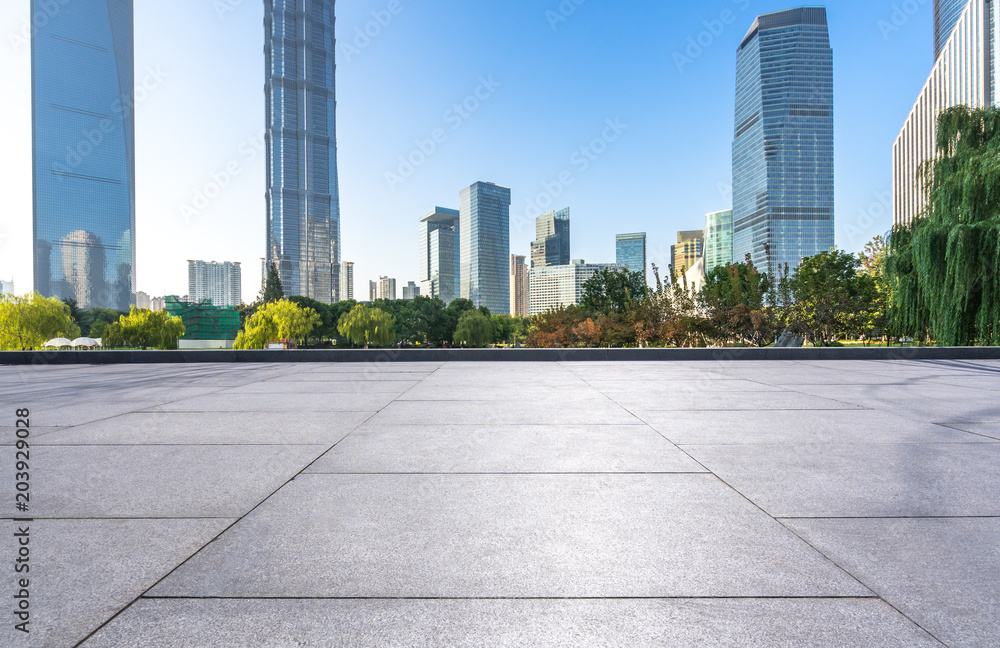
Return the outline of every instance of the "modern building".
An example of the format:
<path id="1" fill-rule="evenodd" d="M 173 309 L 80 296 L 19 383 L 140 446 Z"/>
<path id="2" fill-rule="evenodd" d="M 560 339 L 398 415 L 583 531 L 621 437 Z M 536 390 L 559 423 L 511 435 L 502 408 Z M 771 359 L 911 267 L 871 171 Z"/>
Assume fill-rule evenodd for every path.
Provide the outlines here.
<path id="1" fill-rule="evenodd" d="M 241 264 L 237 262 L 216 262 L 194 261 L 188 260 L 189 298 L 193 303 L 201 303 L 211 299 L 212 304 L 219 307 L 239 306 L 242 302 L 241 293 Z"/>
<path id="2" fill-rule="evenodd" d="M 422 294 L 419 286 L 417 286 L 415 282 L 411 281 L 402 288 L 402 300 L 411 301 Z"/>
<path id="3" fill-rule="evenodd" d="M 691 269 L 704 253 L 704 232 L 700 230 L 678 232 L 678 244 L 671 246 L 672 281 L 678 281 L 687 271 Z"/>
<path id="4" fill-rule="evenodd" d="M 954 31 L 963 12 L 971 0 L 934 0 L 934 44 L 935 52 L 934 57 L 936 61 Z"/>
<path id="5" fill-rule="evenodd" d="M 531 267 L 537 268 L 570 264 L 571 259 L 570 242 L 570 208 L 559 211 L 550 211 L 536 219 L 536 239 L 531 245 Z"/>
<path id="6" fill-rule="evenodd" d="M 801 8 L 758 16 L 738 48 L 733 159 L 733 258 L 743 260 L 748 252 L 756 266 L 774 272 L 780 267 L 796 268 L 803 259 L 834 247 L 834 140 L 833 53 L 830 44 L 825 8 Z"/>
<path id="7" fill-rule="evenodd" d="M 716 267 L 723 266 L 734 262 L 733 247 L 733 210 L 727 210 L 706 214 L 706 228 L 704 234 L 705 239 L 704 246 L 705 270 L 710 271 Z"/>
<path id="8" fill-rule="evenodd" d="M 616 236 L 616 260 L 617 264 L 626 266 L 630 272 L 642 272 L 648 284 L 647 241 L 647 234 L 643 233 L 620 234 Z"/>
<path id="9" fill-rule="evenodd" d="M 341 262 L 340 271 L 340 288 L 339 297 L 340 301 L 349 301 L 354 299 L 354 262 Z"/>
<path id="10" fill-rule="evenodd" d="M 486 182 L 478 182 L 460 192 L 460 297 L 469 299 L 478 307 L 485 306 L 494 314 L 508 314 L 510 305 L 509 284 L 510 227 L 509 222 L 511 199 L 511 189 Z"/>
<path id="11" fill-rule="evenodd" d="M 130 309 L 135 291 L 135 242 L 134 53 L 132 0 L 77 0 L 60 3 L 58 12 L 44 11 L 37 0 L 31 3 L 32 15 L 46 18 L 34 23 L 31 41 L 32 103 L 34 290 L 46 297 L 74 299 L 80 308 Z"/>
<path id="12" fill-rule="evenodd" d="M 378 298 L 378 291 L 379 283 L 376 281 L 369 281 L 369 302 L 375 302 Z"/>
<path id="13" fill-rule="evenodd" d="M 923 212 L 927 201 L 920 173 L 922 165 L 936 156 L 937 118 L 943 110 L 960 105 L 978 108 L 994 106 L 997 98 L 997 71 L 1000 64 L 1000 39 L 1000 6 L 992 0 L 972 0 L 967 2 L 937 58 L 934 67 L 893 146 L 893 227 L 908 225 Z M 935 13 L 946 17 L 952 15 L 953 3 L 939 2 Z"/>
<path id="14" fill-rule="evenodd" d="M 437 207 L 421 216 L 419 236 L 419 274 L 418 279 L 421 294 L 427 297 L 438 298 L 448 304 L 460 296 L 459 285 L 460 271 L 460 214 L 458 210 Z"/>
<path id="15" fill-rule="evenodd" d="M 584 284 L 598 272 L 607 269 L 626 271 L 628 267 L 618 264 L 587 264 L 582 260 L 573 260 L 569 265 L 550 266 L 531 268 L 529 275 L 529 300 L 528 317 L 561 308 L 579 304 L 582 298 Z"/>
<path id="16" fill-rule="evenodd" d="M 13 279 L 9 281 L 4 280 L 0 280 L 0 294 L 15 294 L 15 288 Z"/>
<path id="17" fill-rule="evenodd" d="M 510 255 L 510 295 L 511 299 L 510 314 L 519 317 L 527 317 L 529 309 L 529 288 L 530 284 L 529 269 L 525 256 Z"/>
<path id="18" fill-rule="evenodd" d="M 393 301 L 397 299 L 397 292 L 396 279 L 382 276 L 378 280 L 375 299 Z"/>
<path id="19" fill-rule="evenodd" d="M 142 291 L 136 292 L 135 306 L 139 309 L 151 310 L 151 304 L 152 300 L 150 296 L 146 293 Z"/>
<path id="20" fill-rule="evenodd" d="M 335 0 L 264 0 L 265 40 L 267 259 L 277 265 L 285 294 L 306 296 L 325 303 L 337 302 L 340 290 L 341 237 L 336 132 L 335 59 Z"/>
<path id="21" fill-rule="evenodd" d="M 166 303 L 165 297 L 152 297 L 150 300 L 150 310 L 154 312 L 164 311 Z"/>

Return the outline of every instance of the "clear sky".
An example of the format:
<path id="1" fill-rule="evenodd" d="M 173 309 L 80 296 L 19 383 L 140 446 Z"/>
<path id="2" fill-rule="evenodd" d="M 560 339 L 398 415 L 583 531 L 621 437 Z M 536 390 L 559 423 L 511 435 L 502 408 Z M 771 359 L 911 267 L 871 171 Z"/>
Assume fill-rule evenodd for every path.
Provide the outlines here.
<path id="1" fill-rule="evenodd" d="M 765 0 L 519 0 L 512 2 L 421 0 L 339 0 L 338 5 L 338 125 L 343 257 L 355 263 L 355 295 L 366 299 L 368 280 L 389 274 L 402 285 L 417 278 L 417 225 L 420 214 L 437 205 L 457 208 L 460 189 L 480 179 L 512 188 L 511 251 L 527 254 L 534 234 L 533 215 L 539 207 L 572 209 L 572 256 L 592 262 L 613 262 L 615 233 L 647 231 L 651 261 L 665 268 L 677 230 L 702 229 L 706 212 L 730 208 L 731 152 L 736 49 L 756 15 L 801 5 Z M 153 295 L 187 294 L 186 259 L 243 262 L 243 298 L 250 302 L 258 291 L 265 236 L 263 129 L 264 124 L 263 9 L 260 0 L 136 0 L 137 152 L 137 288 Z M 828 4 L 835 64 L 837 244 L 857 252 L 868 239 L 891 228 L 891 146 L 933 63 L 933 0 L 838 0 Z M 0 277 L 15 280 L 18 293 L 31 290 L 30 55 L 25 38 L 29 0 L 5 0 L 0 6 L 0 123 L 5 124 L 0 179 Z M 412 156 L 420 164 L 400 170 L 400 159 Z M 438 136 L 432 153 L 427 141 Z"/>

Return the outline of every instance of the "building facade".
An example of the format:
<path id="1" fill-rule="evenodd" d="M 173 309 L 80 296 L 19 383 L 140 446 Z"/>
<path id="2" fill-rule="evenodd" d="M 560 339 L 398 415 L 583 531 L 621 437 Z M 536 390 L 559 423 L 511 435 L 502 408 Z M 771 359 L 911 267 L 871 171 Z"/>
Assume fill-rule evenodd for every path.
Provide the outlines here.
<path id="1" fill-rule="evenodd" d="M 374 302 L 378 297 L 378 292 L 379 282 L 375 281 L 369 281 L 369 302 Z"/>
<path id="2" fill-rule="evenodd" d="M 678 244 L 671 246 L 672 279 L 675 283 L 689 270 L 694 266 L 704 253 L 704 232 L 700 230 L 694 231 L 684 231 L 678 232 Z"/>
<path id="3" fill-rule="evenodd" d="M 354 262 L 341 262 L 340 277 L 340 284 L 339 301 L 345 301 L 354 300 Z"/>
<path id="4" fill-rule="evenodd" d="M 411 281 L 402 289 L 402 299 L 404 300 L 411 301 L 420 296 L 421 292 L 420 287 L 415 282 Z"/>
<path id="5" fill-rule="evenodd" d="M 335 57 L 335 0 L 264 0 L 265 44 L 267 252 L 269 261 L 277 265 L 285 294 L 309 297 L 325 303 L 337 302 L 340 290 L 341 236 L 336 134 Z"/>
<path id="6" fill-rule="evenodd" d="M 510 295 L 511 299 L 510 314 L 519 317 L 527 317 L 529 309 L 529 287 L 530 283 L 529 270 L 526 257 L 512 254 L 510 258 Z"/>
<path id="7" fill-rule="evenodd" d="M 529 300 L 528 317 L 561 308 L 579 304 L 583 295 L 583 285 L 597 273 L 605 269 L 627 271 L 627 266 L 616 264 L 587 264 L 581 260 L 575 260 L 571 264 L 558 266 L 548 266 L 530 269 L 528 296 Z"/>
<path id="8" fill-rule="evenodd" d="M 711 271 L 714 267 L 724 266 L 735 261 L 733 253 L 733 213 L 731 209 L 723 211 L 706 214 L 705 245 L 705 271 Z"/>
<path id="9" fill-rule="evenodd" d="M 459 297 L 460 257 L 460 211 L 438 207 L 421 216 L 419 232 L 419 282 L 420 292 L 423 296 L 442 299 L 447 305 Z"/>
<path id="10" fill-rule="evenodd" d="M 188 294 L 190 302 L 201 303 L 210 299 L 213 305 L 221 307 L 239 306 L 242 302 L 241 295 L 241 263 L 224 262 L 222 263 L 188 260 L 189 288 Z"/>
<path id="11" fill-rule="evenodd" d="M 80 0 L 59 4 L 59 12 L 46 12 L 40 0 L 31 1 L 31 15 L 47 18 L 35 24 L 31 43 L 32 104 L 34 290 L 44 296 L 75 300 L 80 308 L 130 309 L 135 293 L 135 224 L 134 70 L 133 0 Z"/>
<path id="12" fill-rule="evenodd" d="M 941 50 L 932 71 L 893 146 L 893 213 L 894 227 L 907 226 L 924 211 L 927 202 L 921 175 L 921 167 L 936 156 L 937 119 L 942 110 L 960 105 L 981 108 L 995 105 L 997 93 L 996 81 L 998 66 L 998 30 L 1000 26 L 1000 3 L 993 0 L 971 0 L 965 6 Z M 935 7 L 944 12 L 944 7 Z"/>
<path id="13" fill-rule="evenodd" d="M 970 0 L 934 0 L 934 46 L 935 50 L 934 57 L 936 61 L 955 29 L 962 13 L 969 4 Z"/>
<path id="14" fill-rule="evenodd" d="M 477 307 L 485 306 L 494 314 L 509 314 L 510 300 L 509 291 L 510 219 L 511 192 L 508 188 L 485 182 L 478 182 L 460 192 L 460 297 L 471 300 Z"/>
<path id="15" fill-rule="evenodd" d="M 150 296 L 146 293 L 142 291 L 136 292 L 135 304 L 136 308 L 140 309 L 151 310 L 151 306 L 152 300 Z"/>
<path id="16" fill-rule="evenodd" d="M 396 279 L 383 276 L 378 279 L 376 290 L 376 294 L 375 298 L 381 300 L 393 301 L 397 299 L 397 290 Z"/>
<path id="17" fill-rule="evenodd" d="M 12 295 L 15 294 L 15 288 L 13 279 L 9 281 L 4 280 L 0 280 L 0 294 L 8 294 Z"/>
<path id="18" fill-rule="evenodd" d="M 627 267 L 630 272 L 641 272 L 648 283 L 647 260 L 647 234 L 643 233 L 620 234 L 616 236 L 616 263 Z"/>
<path id="19" fill-rule="evenodd" d="M 749 253 L 755 265 L 773 274 L 779 267 L 797 268 L 802 258 L 830 250 L 834 245 L 834 142 L 833 53 L 830 44 L 825 8 L 800 8 L 759 16 L 738 48 L 733 166 L 734 258 L 742 260 Z"/>
<path id="20" fill-rule="evenodd" d="M 570 234 L 570 208 L 559 211 L 550 211 L 536 219 L 536 239 L 531 246 L 531 267 L 543 267 L 559 265 L 568 265 L 571 261 Z"/>

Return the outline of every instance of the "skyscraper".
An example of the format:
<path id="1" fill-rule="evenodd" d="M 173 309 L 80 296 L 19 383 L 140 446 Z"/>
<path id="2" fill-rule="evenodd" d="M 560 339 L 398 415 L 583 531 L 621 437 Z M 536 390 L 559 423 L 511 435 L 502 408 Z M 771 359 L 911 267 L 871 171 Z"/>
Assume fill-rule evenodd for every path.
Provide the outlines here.
<path id="1" fill-rule="evenodd" d="M 340 277 L 340 288 L 339 299 L 342 301 L 354 300 L 354 262 L 341 262 Z"/>
<path id="2" fill-rule="evenodd" d="M 733 169 L 734 258 L 741 260 L 749 253 L 755 265 L 772 273 L 786 264 L 794 270 L 803 258 L 830 250 L 834 245 L 834 152 L 833 55 L 829 39 L 825 8 L 800 8 L 759 16 L 738 48 Z"/>
<path id="3" fill-rule="evenodd" d="M 536 219 L 536 239 L 531 246 L 531 267 L 543 267 L 559 265 L 567 265 L 571 262 L 570 241 L 570 208 L 559 211 L 550 211 Z"/>
<path id="4" fill-rule="evenodd" d="M 735 261 L 733 254 L 733 210 L 722 211 L 706 214 L 705 245 L 705 271 L 711 271 L 714 267 L 724 266 Z M 743 258 L 737 261 L 742 262 Z"/>
<path id="5" fill-rule="evenodd" d="M 213 306 L 228 307 L 237 306 L 242 303 L 241 294 L 241 264 L 228 262 L 221 263 L 189 260 L 189 299 L 196 304 L 211 299 Z"/>
<path id="6" fill-rule="evenodd" d="M 509 216 L 511 201 L 511 189 L 485 182 L 478 182 L 460 192 L 460 297 L 471 300 L 477 307 L 485 306 L 494 314 L 509 314 L 510 303 L 509 290 L 509 256 L 510 252 L 509 231 Z"/>
<path id="7" fill-rule="evenodd" d="M 704 251 L 704 232 L 700 230 L 694 231 L 684 231 L 678 232 L 678 244 L 671 246 L 671 259 L 673 270 L 672 280 L 676 282 L 695 265 L 702 256 Z"/>
<path id="8" fill-rule="evenodd" d="M 935 0 L 934 7 L 934 35 L 935 61 L 939 57 L 947 42 L 954 31 L 963 11 L 969 4 L 970 0 Z"/>
<path id="9" fill-rule="evenodd" d="M 402 300 L 411 301 L 420 296 L 421 291 L 414 281 L 409 281 L 407 285 L 402 288 Z"/>
<path id="10" fill-rule="evenodd" d="M 647 262 L 647 234 L 643 233 L 620 234 L 616 236 L 616 260 L 617 264 L 626 266 L 630 272 L 641 272 L 648 283 Z"/>
<path id="11" fill-rule="evenodd" d="M 135 290 L 135 205 L 133 1 L 129 0 L 79 0 L 59 4 L 59 12 L 44 11 L 43 2 L 32 0 L 31 15 L 47 18 L 35 23 L 31 46 L 32 90 L 33 213 L 34 290 L 45 296 L 75 299 L 79 307 L 127 310 L 133 302 Z"/>
<path id="12" fill-rule="evenodd" d="M 285 294 L 309 297 L 325 303 L 336 301 L 339 293 L 340 251 L 340 213 L 337 162 L 335 72 L 335 0 L 264 0 L 265 23 L 267 190 L 267 259 L 277 264 Z"/>
<path id="13" fill-rule="evenodd" d="M 529 271 L 525 256 L 510 254 L 510 295 L 511 299 L 510 314 L 519 317 L 527 317 L 529 306 Z"/>
<path id="14" fill-rule="evenodd" d="M 386 300 L 393 301 L 397 299 L 397 290 L 396 279 L 385 276 L 381 276 L 378 281 L 376 291 L 376 298 L 380 300 Z"/>
<path id="15" fill-rule="evenodd" d="M 447 304 L 460 296 L 459 287 L 460 266 L 459 244 L 460 214 L 458 210 L 436 207 L 421 218 L 419 234 L 419 277 L 420 291 L 423 296 L 440 299 Z"/>

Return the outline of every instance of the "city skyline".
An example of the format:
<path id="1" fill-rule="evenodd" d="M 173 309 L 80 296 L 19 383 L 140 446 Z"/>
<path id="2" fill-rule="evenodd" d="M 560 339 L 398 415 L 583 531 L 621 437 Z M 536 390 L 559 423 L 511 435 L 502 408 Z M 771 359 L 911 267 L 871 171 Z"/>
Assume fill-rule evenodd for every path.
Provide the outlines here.
<path id="1" fill-rule="evenodd" d="M 521 168 L 508 162 L 508 154 L 501 147 L 492 153 L 478 144 L 513 134 L 523 152 L 522 136 L 516 129 L 504 128 L 495 123 L 498 111 L 508 120 L 518 119 L 518 110 L 511 110 L 511 94 L 506 91 L 516 79 L 536 81 L 525 73 L 524 63 L 516 70 L 491 64 L 490 53 L 476 50 L 475 65 L 456 66 L 467 70 L 469 86 L 464 93 L 471 97 L 479 96 L 479 109 L 462 122 L 462 128 L 455 134 L 448 129 L 449 143 L 394 192 L 376 193 L 361 210 L 356 198 L 365 188 L 365 184 L 354 182 L 351 189 L 355 194 L 351 210 L 345 209 L 345 227 L 355 228 L 354 236 L 345 236 L 345 258 L 357 259 L 356 273 L 362 278 L 378 276 L 385 271 L 400 277 L 413 278 L 414 256 L 412 244 L 405 241 L 383 241 L 378 253 L 372 254 L 371 243 L 357 233 L 375 225 L 380 228 L 395 229 L 394 220 L 385 218 L 387 212 L 397 212 L 394 204 L 409 204 L 407 214 L 419 213 L 420 205 L 410 197 L 404 198 L 399 194 L 428 193 L 445 182 L 449 187 L 460 186 L 477 176 L 496 179 L 511 187 L 514 195 L 511 220 L 511 252 L 525 253 L 532 237 L 523 233 L 525 218 L 546 188 L 562 184 L 563 195 L 556 198 L 560 204 L 573 204 L 580 238 L 574 245 L 581 251 L 576 255 L 606 261 L 614 258 L 613 235 L 615 231 L 650 230 L 650 260 L 663 266 L 664 248 L 668 247 L 672 233 L 695 225 L 705 212 L 729 207 L 725 199 L 716 197 L 719 183 L 725 183 L 725 174 L 717 172 L 720 164 L 725 165 L 724 155 L 719 155 L 718 130 L 732 128 L 713 123 L 710 133 L 701 127 L 702 135 L 715 142 L 713 154 L 700 156 L 701 164 L 696 166 L 700 180 L 692 183 L 677 175 L 675 163 L 669 157 L 650 170 L 669 179 L 678 198 L 667 207 L 642 208 L 648 196 L 634 190 L 639 186 L 622 180 L 622 175 L 608 174 L 613 166 L 633 170 L 643 167 L 643 156 L 637 149 L 637 140 L 658 137 L 642 114 L 636 112 L 634 103 L 638 98 L 621 97 L 614 101 L 602 100 L 597 108 L 578 110 L 556 133 L 558 140 L 541 140 L 528 159 L 534 160 Z M 185 248 L 175 252 L 169 262 L 176 267 L 177 260 L 185 258 L 232 258 L 250 262 L 261 256 L 260 244 L 244 244 L 238 239 L 247 238 L 239 230 L 263 219 L 260 209 L 248 210 L 235 208 L 233 195 L 262 194 L 252 177 L 241 146 L 246 139 L 247 151 L 257 150 L 252 129 L 247 138 L 237 139 L 222 149 L 221 155 L 201 155 L 203 150 L 212 150 L 216 137 L 204 137 L 210 133 L 196 128 L 193 134 L 199 135 L 198 147 L 189 149 L 206 158 L 205 173 L 196 173 L 194 183 L 175 165 L 170 166 L 170 174 L 162 173 L 163 183 L 173 186 L 189 197 L 184 200 L 169 199 L 164 201 L 166 212 L 160 222 L 169 224 L 168 235 L 184 235 Z M 657 54 L 664 66 L 635 90 L 644 97 L 643 104 L 657 107 L 655 113 L 670 109 L 669 102 L 661 98 L 651 102 L 648 94 L 656 85 L 667 85 L 672 90 L 694 82 L 713 91 L 701 93 L 702 98 L 719 107 L 718 112 L 732 113 L 729 85 L 734 74 L 735 42 L 751 23 L 757 11 L 787 8 L 784 3 L 765 3 L 747 10 L 728 2 L 717 6 L 681 7 L 655 10 L 656 22 L 658 30 L 669 30 L 663 44 L 654 45 L 643 28 L 638 26 L 636 36 L 642 47 L 613 59 L 616 66 L 627 61 L 641 61 L 641 51 Z M 159 17 L 168 27 L 174 16 L 193 11 L 191 3 L 181 1 L 169 12 L 142 7 L 136 11 L 145 15 L 146 27 L 139 46 L 142 60 L 137 66 L 136 83 L 148 89 L 140 106 L 140 141 L 144 124 L 147 135 L 157 127 L 156 113 L 166 108 L 163 104 L 175 100 L 192 77 L 192 70 L 177 65 L 162 47 L 150 56 L 150 16 Z M 153 248 L 163 230 L 153 226 L 156 213 L 139 208 L 139 240 L 137 244 L 141 256 L 137 288 L 152 294 L 183 292 L 184 272 L 165 271 L 163 252 Z M 377 41 L 359 51 L 339 49 L 341 69 L 348 71 L 348 79 L 362 71 L 371 72 L 389 54 L 382 49 L 396 50 L 390 35 L 398 34 L 405 41 L 415 26 L 405 23 L 410 16 L 423 27 L 431 16 L 440 16 L 441 7 L 429 4 L 428 15 L 414 11 L 415 5 L 407 5 L 404 12 L 394 17 L 392 30 L 386 27 Z M 516 10 L 504 21 L 525 21 L 529 31 L 539 36 L 555 33 L 563 48 L 587 27 L 608 17 L 602 8 L 589 5 L 553 28 L 546 17 L 547 3 L 540 3 L 529 10 Z M 197 26 L 205 32 L 231 37 L 239 31 L 239 41 L 254 39 L 258 50 L 263 12 L 245 3 L 220 17 L 211 12 L 199 12 Z M 850 214 L 846 227 L 859 230 L 839 242 L 847 249 L 859 249 L 868 236 L 886 229 L 884 216 L 881 224 L 864 225 L 868 219 L 876 220 L 884 206 L 881 188 L 857 194 L 856 205 L 837 211 Z M 189 224 L 176 213 L 181 205 L 194 203 L 192 189 L 198 189 L 198 177 L 208 183 L 217 169 L 225 169 L 227 156 L 239 160 L 245 168 L 223 195 L 208 208 L 191 215 Z M 883 19 L 896 30 L 885 32 L 893 45 L 902 47 L 909 55 L 929 51 L 927 29 L 921 34 L 924 45 L 920 48 L 904 48 L 909 33 L 931 25 L 930 16 L 918 14 L 909 17 L 904 26 L 893 25 L 890 11 L 873 14 L 871 24 L 874 34 L 865 39 L 869 45 L 888 42 L 877 24 Z M 371 118 L 385 127 L 387 113 L 381 106 L 378 89 L 365 88 L 366 92 L 345 93 L 341 79 L 340 98 L 345 103 L 345 94 L 350 94 L 355 104 L 352 114 L 355 143 L 360 134 L 372 132 L 358 121 L 359 102 L 374 113 Z M 709 46 L 679 71 L 674 54 L 687 55 L 688 36 L 696 41 L 705 23 L 719 20 L 723 9 L 732 9 L 731 20 L 722 23 L 724 28 L 720 35 L 713 36 Z M 339 36 L 350 45 L 355 28 L 365 26 L 371 19 L 371 11 L 380 9 L 376 3 L 361 6 L 347 5 L 338 8 Z M 560 151 L 574 152 L 574 140 L 590 149 L 578 158 L 590 162 L 585 171 L 583 166 L 569 166 L 572 183 L 560 183 Z M 237 74 L 240 89 L 249 87 L 246 93 L 260 97 L 260 66 L 253 70 L 247 65 L 248 72 Z M 616 216 L 612 225 L 604 215 L 618 210 L 607 209 L 609 200 L 620 203 L 633 218 Z M 407 139 L 394 136 L 390 138 L 404 157 L 420 137 Z M 422 122 L 433 127 L 436 120 L 428 117 L 427 111 L 416 111 L 422 114 L 402 119 L 411 127 Z M 453 164 L 453 160 L 488 170 L 457 173 L 453 170 L 436 168 Z M 832 38 L 857 40 L 857 35 L 843 28 L 850 23 L 841 18 L 839 30 L 834 26 Z M 672 145 L 683 151 L 687 145 L 685 136 L 674 127 L 663 130 L 674 138 Z M 380 67 L 391 74 L 412 73 L 408 64 L 399 63 L 396 67 Z M 20 268 L 1 267 L 0 271 L 14 275 L 21 286 L 25 285 Z M 394 166 L 381 157 L 378 174 L 380 182 L 384 182 L 384 173 Z M 223 41 L 206 51 L 240 51 Z M 17 240 L 20 235 L 15 228 L 5 228 L 4 241 Z M 256 293 L 256 281 L 247 276 L 244 294 Z M 484 21 L 490 12 L 483 10 L 466 20 Z M 475 143 L 481 158 L 471 157 L 464 154 Z M 714 119 L 712 112 L 699 116 L 699 122 L 705 124 Z M 462 101 L 463 92 L 451 92 L 442 96 Z M 543 20 L 541 28 L 530 28 L 530 20 L 534 17 Z M 199 94 L 188 94 L 204 106 L 212 106 Z M 589 188 L 596 183 L 607 198 L 597 196 Z M 405 128 L 401 125 L 398 130 L 408 130 L 418 137 L 422 132 L 419 127 Z M 229 113 L 241 124 L 244 118 L 241 110 Z M 885 146 L 872 146 L 870 155 L 877 157 Z M 539 60 L 548 60 L 555 52 L 538 52 Z M 590 74 L 595 84 L 603 77 L 599 69 Z M 411 83 L 398 90 L 408 95 L 415 90 Z M 891 130 L 898 131 L 902 116 L 887 121 L 896 122 Z M 621 113 L 618 130 L 608 127 L 616 121 L 616 113 Z M 831 11 L 842 16 L 847 2 Z M 515 96 L 526 89 L 522 81 L 513 92 Z M 559 88 L 563 81 L 552 77 L 548 82 Z M 910 91 L 902 103 L 911 103 L 914 92 Z M 202 39 L 193 45 L 204 50 L 206 41 Z M 232 255 L 228 250 L 237 245 L 243 250 Z M 246 120 L 246 124 L 260 124 L 260 118 Z M 184 141 L 187 134 L 178 130 L 178 140 Z M 449 86 L 456 91 L 462 86 L 456 81 Z M 143 16 L 139 15 L 139 29 L 143 30 Z M 159 167 L 151 167 L 145 174 L 159 171 Z M 668 19 L 678 19 L 676 30 Z M 11 62 L 16 60 L 16 52 L 9 52 Z M 491 43 L 496 35 L 491 31 L 487 40 Z M 199 168 L 200 160 L 194 160 L 192 167 Z M 154 65 L 158 61 L 164 62 L 160 70 Z M 890 178 L 887 167 L 882 177 Z M 590 160 L 585 153 L 590 153 L 597 160 Z M 916 78 L 927 75 L 925 68 Z M 151 184 L 147 174 L 145 188 Z M 493 110 L 499 104 L 503 104 L 503 109 Z M 442 121 L 441 125 L 447 128 L 450 123 Z M 556 187 L 551 193 L 557 194 L 561 191 Z M 435 128 L 429 128 L 427 134 L 432 134 Z M 400 254 L 397 249 L 409 247 Z M 569 163 L 571 154 L 563 158 Z M 444 106 L 454 102 L 449 98 Z M 16 255 L 4 256 L 13 260 Z"/>

